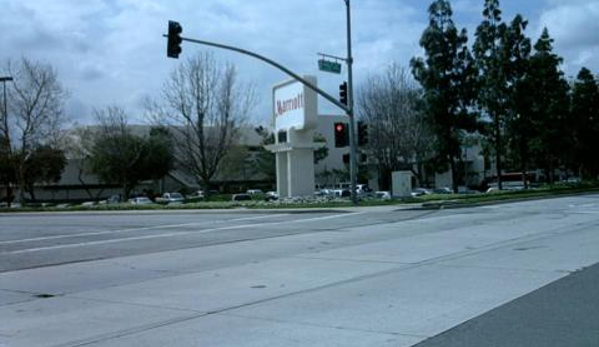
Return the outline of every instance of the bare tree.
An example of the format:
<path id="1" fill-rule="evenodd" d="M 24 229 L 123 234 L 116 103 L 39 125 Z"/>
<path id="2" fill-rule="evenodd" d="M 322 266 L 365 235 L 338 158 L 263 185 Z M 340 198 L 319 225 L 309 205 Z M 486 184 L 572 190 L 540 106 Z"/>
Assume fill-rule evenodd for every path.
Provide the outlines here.
<path id="1" fill-rule="evenodd" d="M 56 70 L 52 66 L 22 58 L 16 62 L 8 61 L 6 65 L 6 73 L 14 78 L 13 82 L 7 85 L 9 110 L 6 114 L 2 113 L 0 124 L 0 132 L 12 163 L 20 193 L 21 201 L 24 197 L 25 179 L 25 164 L 37 148 L 44 146 L 58 147 L 61 138 L 64 134 L 63 127 L 67 120 L 63 111 L 64 103 L 67 97 L 67 92 L 59 82 Z"/>
<path id="2" fill-rule="evenodd" d="M 422 100 L 421 92 L 410 77 L 407 71 L 396 64 L 392 64 L 386 71 L 381 74 L 369 76 L 363 86 L 359 89 L 358 98 L 358 115 L 362 121 L 366 122 L 369 132 L 367 149 L 374 158 L 377 165 L 385 188 L 389 187 L 391 172 L 399 170 L 411 170 L 422 183 L 423 174 L 422 163 L 430 158 L 434 138 L 421 107 Z"/>
<path id="3" fill-rule="evenodd" d="M 87 174 L 92 173 L 90 158 L 93 150 L 96 133 L 93 128 L 85 126 L 75 127 L 69 132 L 70 136 L 65 139 L 63 147 L 67 149 L 67 156 L 71 159 L 77 170 L 77 179 L 81 186 L 86 192 L 90 199 L 98 200 L 104 191 L 103 187 L 94 194 L 90 188 L 90 182 L 86 182 L 86 178 Z"/>
<path id="4" fill-rule="evenodd" d="M 248 118 L 251 110 L 255 103 L 255 94 L 252 86 L 238 82 L 236 68 L 230 64 L 220 64 L 211 53 L 201 53 L 186 61 L 173 70 L 162 91 L 162 103 L 148 101 L 148 109 L 151 118 L 160 124 L 171 127 L 175 140 L 177 166 L 195 177 L 208 193 L 210 187 L 210 183 L 216 174 L 223 159 L 235 144 L 240 128 Z"/>

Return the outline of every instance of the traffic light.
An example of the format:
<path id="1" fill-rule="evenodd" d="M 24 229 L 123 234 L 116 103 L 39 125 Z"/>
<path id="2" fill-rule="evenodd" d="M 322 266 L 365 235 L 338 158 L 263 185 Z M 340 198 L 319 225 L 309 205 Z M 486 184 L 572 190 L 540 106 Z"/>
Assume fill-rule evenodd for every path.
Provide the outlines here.
<path id="1" fill-rule="evenodd" d="M 347 88 L 347 82 L 343 82 L 339 87 L 340 103 L 346 105 L 348 104 L 348 100 L 347 95 L 348 97 Z"/>
<path id="2" fill-rule="evenodd" d="M 365 146 L 368 142 L 368 125 L 363 121 L 359 121 L 357 122 L 358 142 L 358 146 L 360 147 Z"/>
<path id="3" fill-rule="evenodd" d="M 335 145 L 336 148 L 345 147 L 349 146 L 349 137 L 348 126 L 346 123 L 338 122 L 339 123 L 334 123 Z"/>
<path id="4" fill-rule="evenodd" d="M 181 25 L 177 22 L 173 21 L 168 21 L 168 28 L 167 51 L 167 56 L 171 58 L 178 58 L 182 50 L 181 46 L 182 40 L 180 34 L 182 33 L 182 29 Z"/>

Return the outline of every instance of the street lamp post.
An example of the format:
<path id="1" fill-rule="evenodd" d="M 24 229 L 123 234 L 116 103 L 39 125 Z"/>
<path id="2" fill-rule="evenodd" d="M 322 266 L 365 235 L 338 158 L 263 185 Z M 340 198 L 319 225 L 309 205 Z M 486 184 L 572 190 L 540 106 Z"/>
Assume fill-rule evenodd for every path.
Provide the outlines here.
<path id="1" fill-rule="evenodd" d="M 0 80 L 3 84 L 3 95 L 4 111 L 2 120 L 6 138 L 4 139 L 6 142 L 6 146 L 10 148 L 10 139 L 8 129 L 8 122 L 7 103 L 6 82 L 14 79 L 9 76 L 0 77 Z M 9 208 L 10 206 L 11 200 L 9 195 L 11 195 L 10 188 L 10 184 L 8 184 L 7 189 L 7 201 Z"/>
<path id="2" fill-rule="evenodd" d="M 8 81 L 12 81 L 13 79 L 13 78 L 9 76 L 4 76 L 6 77 L 0 77 L 0 82 L 3 82 L 3 86 L 4 92 L 3 90 L 4 112 L 4 119 L 6 123 L 7 111 L 7 101 L 6 86 L 6 82 Z"/>
<path id="3" fill-rule="evenodd" d="M 13 78 L 9 76 L 4 76 L 6 77 L 0 77 L 0 82 L 4 83 L 3 84 L 3 92 L 4 112 L 3 117 L 4 127 L 6 134 L 4 135 L 8 136 L 8 122 L 7 105 L 6 81 L 13 81 Z M 11 139 L 7 138 L 5 140 L 7 141 L 8 145 L 10 144 L 10 140 Z"/>

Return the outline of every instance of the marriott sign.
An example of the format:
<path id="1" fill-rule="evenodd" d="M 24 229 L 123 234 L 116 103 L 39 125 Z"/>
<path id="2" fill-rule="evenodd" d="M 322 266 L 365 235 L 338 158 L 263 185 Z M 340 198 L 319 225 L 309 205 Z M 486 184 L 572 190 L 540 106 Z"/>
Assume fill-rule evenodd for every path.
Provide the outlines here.
<path id="1" fill-rule="evenodd" d="M 294 80 L 290 80 L 282 83 L 273 88 L 273 123 L 276 131 L 287 131 L 291 128 L 298 130 L 302 130 L 315 127 L 316 123 L 317 105 L 317 94 L 299 82 Z M 312 83 L 316 84 L 316 79 L 312 77 L 313 81 Z"/>
<path id="2" fill-rule="evenodd" d="M 276 100 L 276 110 L 277 116 L 283 116 L 286 112 L 291 111 L 297 110 L 303 108 L 304 108 L 304 97 L 303 93 L 299 93 L 296 97 L 290 99 L 284 100 Z"/>

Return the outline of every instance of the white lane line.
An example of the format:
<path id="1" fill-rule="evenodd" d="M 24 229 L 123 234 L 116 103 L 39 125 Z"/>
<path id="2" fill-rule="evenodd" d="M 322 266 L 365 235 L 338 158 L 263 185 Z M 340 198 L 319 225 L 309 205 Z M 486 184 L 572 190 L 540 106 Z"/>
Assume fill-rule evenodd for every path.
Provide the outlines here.
<path id="1" fill-rule="evenodd" d="M 33 248 L 6 252 L 0 252 L 1 255 L 11 255 L 29 253 L 48 250 L 74 248 L 87 246 L 122 242 L 158 238 L 164 238 L 176 236 L 183 236 L 193 234 L 200 234 L 224 230 L 243 229 L 258 226 L 267 226 L 285 224 L 300 223 L 317 221 L 345 217 L 348 213 L 341 213 L 343 214 L 321 217 L 310 218 L 290 221 L 268 223 L 239 225 L 207 229 L 197 231 L 181 232 L 133 237 L 107 240 L 86 242 L 82 243 Z M 350 213 L 352 215 L 362 214 L 366 212 L 357 212 L 355 213 Z"/>
<path id="2" fill-rule="evenodd" d="M 16 240 L 4 241 L 0 242 L 0 245 L 6 245 L 30 242 L 52 240 L 76 237 L 81 237 L 102 235 L 113 234 L 137 231 L 154 230 L 173 228 L 206 224 L 206 222 L 196 222 L 194 223 L 176 224 L 145 227 L 102 231 L 74 234 L 70 234 L 50 236 Z M 230 222 L 263 219 L 285 216 L 289 214 L 274 214 L 264 216 L 240 218 L 228 220 L 223 220 L 218 222 Z"/>

